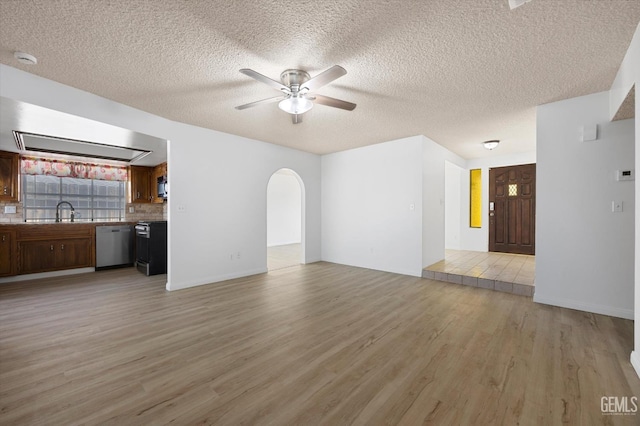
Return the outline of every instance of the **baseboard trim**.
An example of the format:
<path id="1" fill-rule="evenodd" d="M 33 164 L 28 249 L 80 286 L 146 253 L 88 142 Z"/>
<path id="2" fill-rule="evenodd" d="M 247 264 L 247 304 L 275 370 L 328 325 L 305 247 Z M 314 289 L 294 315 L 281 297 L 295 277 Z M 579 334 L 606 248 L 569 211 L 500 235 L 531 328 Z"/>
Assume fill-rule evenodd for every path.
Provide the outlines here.
<path id="1" fill-rule="evenodd" d="M 165 288 L 169 291 L 173 291 L 204 285 L 211 284 L 223 281 L 255 275 L 268 272 L 266 268 L 256 268 L 256 269 L 215 276 L 173 284 L 168 280 Z"/>
<path id="2" fill-rule="evenodd" d="M 19 275 L 4 278 L 0 278 L 0 284 L 5 283 L 9 283 L 30 280 L 48 278 L 52 278 L 64 276 L 95 272 L 96 271 L 94 267 L 87 267 L 85 268 L 80 268 L 55 271 L 38 273 Z"/>
<path id="3" fill-rule="evenodd" d="M 639 378 L 640 378 L 640 354 L 636 351 L 632 351 L 631 355 L 630 356 L 630 361 L 635 370 L 635 371 Z"/>
<path id="4" fill-rule="evenodd" d="M 538 292 L 534 292 L 533 302 L 544 304 L 588 312 L 616 317 L 620 318 L 634 320 L 634 314 L 633 309 L 627 309 L 586 303 L 570 299 L 558 298 L 551 298 L 540 296 Z"/>
<path id="5" fill-rule="evenodd" d="M 422 268 L 416 271 L 411 271 L 399 268 L 395 268 L 381 269 L 381 268 L 366 264 L 351 263 L 347 263 L 347 262 L 323 258 L 322 261 L 337 264 L 372 270 L 397 274 L 415 277 L 422 278 Z"/>

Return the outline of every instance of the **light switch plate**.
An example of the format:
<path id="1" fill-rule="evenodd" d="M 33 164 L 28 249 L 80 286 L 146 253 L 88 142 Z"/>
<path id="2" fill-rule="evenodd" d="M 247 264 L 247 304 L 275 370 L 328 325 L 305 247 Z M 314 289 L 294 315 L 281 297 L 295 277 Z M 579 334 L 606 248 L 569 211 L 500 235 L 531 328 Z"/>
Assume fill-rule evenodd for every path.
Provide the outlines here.
<path id="1" fill-rule="evenodd" d="M 597 129 L 599 127 L 595 124 L 591 125 L 585 125 L 582 127 L 582 131 L 581 140 L 584 142 L 597 140 Z"/>
<path id="2" fill-rule="evenodd" d="M 8 206 L 4 206 L 4 213 L 7 214 L 16 214 L 17 210 L 16 211 L 16 206 L 12 206 L 6 205 Z"/>

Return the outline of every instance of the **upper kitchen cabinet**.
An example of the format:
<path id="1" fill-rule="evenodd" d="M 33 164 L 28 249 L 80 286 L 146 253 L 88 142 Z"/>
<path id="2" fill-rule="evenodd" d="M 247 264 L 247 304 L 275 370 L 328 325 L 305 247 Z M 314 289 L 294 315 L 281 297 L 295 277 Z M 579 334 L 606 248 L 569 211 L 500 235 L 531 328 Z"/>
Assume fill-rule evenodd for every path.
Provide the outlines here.
<path id="1" fill-rule="evenodd" d="M 163 203 L 166 199 L 159 193 L 160 188 L 165 189 L 165 185 L 167 173 L 167 163 L 165 162 L 154 167 L 134 166 L 130 166 L 131 198 L 131 203 Z"/>
<path id="2" fill-rule="evenodd" d="M 19 192 L 18 189 L 19 167 L 19 154 L 2 151 L 0 151 L 0 201 L 18 201 Z"/>
<path id="3" fill-rule="evenodd" d="M 152 190 L 154 191 L 151 180 L 152 178 L 154 168 L 141 166 L 130 166 L 130 173 L 131 203 L 152 203 L 154 198 Z"/>
<path id="4" fill-rule="evenodd" d="M 154 196 L 153 203 L 163 203 L 166 199 L 164 191 L 166 191 L 167 173 L 167 163 L 165 162 L 156 166 L 153 170 L 152 178 L 151 182 L 152 190 Z"/>

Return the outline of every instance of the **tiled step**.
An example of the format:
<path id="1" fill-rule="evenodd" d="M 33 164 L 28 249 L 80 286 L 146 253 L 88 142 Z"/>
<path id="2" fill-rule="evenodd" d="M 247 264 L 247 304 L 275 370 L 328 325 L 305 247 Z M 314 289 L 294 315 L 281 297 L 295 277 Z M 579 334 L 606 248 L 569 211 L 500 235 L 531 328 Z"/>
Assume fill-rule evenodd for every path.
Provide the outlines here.
<path id="1" fill-rule="evenodd" d="M 488 279 L 449 273 L 425 270 L 423 270 L 422 277 L 424 278 L 464 285 L 504 292 L 525 296 L 532 297 L 534 293 L 535 287 L 531 285 L 507 282 L 499 280 Z"/>

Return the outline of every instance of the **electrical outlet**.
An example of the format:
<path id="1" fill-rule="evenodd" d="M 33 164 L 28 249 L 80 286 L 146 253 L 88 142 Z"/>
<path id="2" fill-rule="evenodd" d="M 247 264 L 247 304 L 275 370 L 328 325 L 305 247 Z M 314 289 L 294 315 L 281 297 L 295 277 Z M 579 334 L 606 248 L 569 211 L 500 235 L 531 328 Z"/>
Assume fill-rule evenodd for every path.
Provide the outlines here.
<path id="1" fill-rule="evenodd" d="M 612 212 L 616 213 L 623 212 L 623 201 L 612 201 Z"/>
<path id="2" fill-rule="evenodd" d="M 16 214 L 17 211 L 16 206 L 12 206 L 6 205 L 8 206 L 4 206 L 4 213 L 7 214 Z"/>

